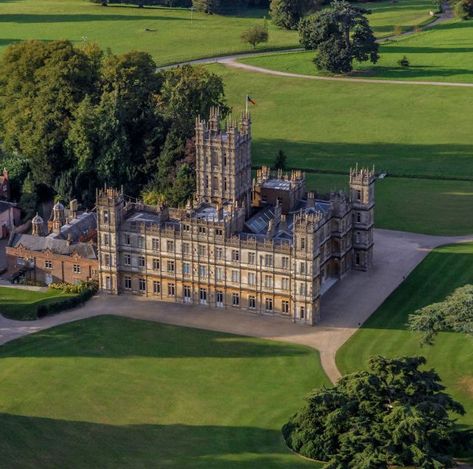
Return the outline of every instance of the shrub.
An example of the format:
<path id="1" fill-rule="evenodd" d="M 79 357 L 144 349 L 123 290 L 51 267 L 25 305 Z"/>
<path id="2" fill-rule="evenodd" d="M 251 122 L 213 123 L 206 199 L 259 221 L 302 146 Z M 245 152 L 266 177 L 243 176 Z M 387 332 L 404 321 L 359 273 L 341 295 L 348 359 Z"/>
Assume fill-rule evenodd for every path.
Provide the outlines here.
<path id="1" fill-rule="evenodd" d="M 403 56 L 402 59 L 401 59 L 397 62 L 399 66 L 407 68 L 410 64 L 408 58 L 405 56 Z"/>
<path id="2" fill-rule="evenodd" d="M 261 25 L 256 25 L 251 28 L 245 31 L 241 35 L 241 39 L 243 42 L 251 44 L 255 48 L 260 43 L 264 43 L 268 42 L 268 31 L 266 27 Z"/>

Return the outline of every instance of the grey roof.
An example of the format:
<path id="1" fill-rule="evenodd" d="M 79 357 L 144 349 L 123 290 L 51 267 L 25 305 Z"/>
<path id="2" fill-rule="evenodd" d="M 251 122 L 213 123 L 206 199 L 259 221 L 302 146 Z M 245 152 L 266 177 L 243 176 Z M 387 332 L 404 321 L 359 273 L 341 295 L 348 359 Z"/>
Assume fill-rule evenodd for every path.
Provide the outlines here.
<path id="1" fill-rule="evenodd" d="M 246 227 L 253 233 L 258 234 L 266 233 L 268 229 L 268 225 L 270 220 L 274 218 L 274 206 L 268 206 L 263 209 L 259 211 L 249 219 L 245 223 Z"/>
<path id="2" fill-rule="evenodd" d="M 70 256 L 76 253 L 81 257 L 91 259 L 97 259 L 97 254 L 94 246 L 90 243 L 83 243 L 81 242 L 73 244 L 70 243 L 66 240 L 56 238 L 36 236 L 27 234 L 15 234 L 10 241 L 9 245 L 12 247 L 19 247 L 20 245 L 29 250 L 38 252 L 48 250 L 56 254 Z"/>
<path id="3" fill-rule="evenodd" d="M 73 244 L 78 242 L 82 236 L 88 235 L 92 231 L 97 229 L 97 217 L 95 212 L 85 212 L 80 214 L 75 218 L 61 227 L 61 230 L 59 234 L 53 233 L 49 234 L 47 238 L 70 240 Z"/>

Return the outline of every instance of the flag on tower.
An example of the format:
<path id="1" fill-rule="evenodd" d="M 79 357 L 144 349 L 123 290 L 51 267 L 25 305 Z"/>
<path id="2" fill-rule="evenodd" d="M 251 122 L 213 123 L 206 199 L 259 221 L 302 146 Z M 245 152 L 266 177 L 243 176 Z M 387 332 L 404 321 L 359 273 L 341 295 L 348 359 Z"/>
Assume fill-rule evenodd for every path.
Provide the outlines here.
<path id="1" fill-rule="evenodd" d="M 247 103 L 252 103 L 250 104 L 256 105 L 256 101 L 254 101 L 248 94 L 247 96 Z"/>

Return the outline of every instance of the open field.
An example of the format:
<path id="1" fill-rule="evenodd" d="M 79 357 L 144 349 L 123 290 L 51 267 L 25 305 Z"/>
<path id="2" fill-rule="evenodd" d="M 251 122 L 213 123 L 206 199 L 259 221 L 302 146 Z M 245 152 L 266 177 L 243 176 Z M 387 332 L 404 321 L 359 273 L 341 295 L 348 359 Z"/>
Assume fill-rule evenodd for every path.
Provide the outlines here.
<path id="1" fill-rule="evenodd" d="M 74 295 L 70 294 L 66 294 L 60 291 L 50 290 L 42 292 L 20 289 L 4 287 L 0 287 L 0 314 L 10 319 L 29 320 L 36 319 L 36 308 L 40 305 L 53 303 Z"/>
<path id="2" fill-rule="evenodd" d="M 473 283 L 473 243 L 442 247 L 435 250 L 419 265 L 407 279 L 385 302 L 340 350 L 337 354 L 337 363 L 341 372 L 345 374 L 364 368 L 369 357 L 378 354 L 386 356 L 423 355 L 427 358 L 429 367 L 434 367 L 440 375 L 449 392 L 464 405 L 468 413 L 459 419 L 459 423 L 473 427 L 473 338 L 467 335 L 451 333 L 442 333 L 437 336 L 434 346 L 420 346 L 418 334 L 406 330 L 408 315 L 419 308 L 443 299 L 457 287 Z"/>
<path id="3" fill-rule="evenodd" d="M 314 387 L 328 383 L 321 369 L 317 353 L 312 349 L 283 343 L 107 316 L 103 316 L 64 325 L 11 342 L 0 348 L 0 390 L 0 452 L 10 467 L 127 467 L 246 468 L 319 467 L 290 453 L 283 443 L 279 428 L 302 405 L 303 397 Z"/>
<path id="4" fill-rule="evenodd" d="M 422 233 L 436 235 L 459 235 L 473 233 L 473 181 L 458 181 L 389 177 L 383 180 L 378 180 L 376 184 L 376 201 L 375 222 L 377 227 L 381 228 Z M 334 190 L 346 189 L 348 184 L 348 175 L 321 174 L 315 174 L 307 173 L 307 184 L 308 188 L 324 194 Z"/>
<path id="5" fill-rule="evenodd" d="M 0 15 L 2 27 L 0 42 L 2 47 L 19 40 L 30 39 L 52 40 L 57 39 L 69 39 L 77 43 L 88 41 L 96 42 L 103 48 L 111 48 L 113 52 L 120 53 L 131 50 L 142 50 L 151 53 L 159 65 L 198 58 L 251 50 L 251 46 L 241 43 L 240 34 L 252 25 L 263 24 L 263 17 L 268 13 L 264 10 L 250 10 L 247 16 L 230 16 L 208 15 L 194 12 L 191 20 L 191 13 L 189 9 L 169 8 L 138 8 L 134 6 L 119 5 L 104 7 L 92 3 L 88 0 L 0 0 Z M 270 39 L 264 48 L 285 48 L 297 46 L 297 33 L 281 30 L 268 23 Z"/>
<path id="6" fill-rule="evenodd" d="M 436 81 L 463 82 L 473 82 L 473 21 L 452 21 L 447 23 L 436 25 L 434 28 L 381 45 L 379 62 L 375 65 L 367 63 L 360 64 L 354 63 L 355 71 L 352 76 L 359 77 L 382 79 Z M 320 75 L 312 61 L 315 54 L 312 50 L 308 52 L 288 53 L 242 59 L 241 61 L 255 66 L 292 73 L 311 75 Z M 411 66 L 406 68 L 400 67 L 397 63 L 403 56 L 407 57 Z"/>

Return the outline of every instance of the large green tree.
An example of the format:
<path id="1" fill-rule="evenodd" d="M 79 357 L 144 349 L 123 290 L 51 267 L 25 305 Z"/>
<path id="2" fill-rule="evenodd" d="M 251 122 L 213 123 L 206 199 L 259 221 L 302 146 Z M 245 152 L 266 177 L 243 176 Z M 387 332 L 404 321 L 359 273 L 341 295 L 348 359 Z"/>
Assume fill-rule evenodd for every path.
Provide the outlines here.
<path id="1" fill-rule="evenodd" d="M 317 54 L 314 61 L 318 69 L 335 73 L 347 73 L 353 70 L 353 60 L 360 62 L 369 61 L 375 64 L 379 58 L 378 50 L 379 48 L 366 16 L 370 11 L 353 6 L 344 0 L 335 0 L 330 7 L 316 14 L 303 19 L 299 26 L 300 41 L 306 50 L 316 50 Z"/>
<path id="2" fill-rule="evenodd" d="M 445 393 L 436 371 L 420 369 L 427 361 L 422 357 L 405 357 L 397 359 L 389 359 L 378 356 L 370 359 L 368 371 L 362 371 L 343 377 L 333 388 L 317 390 L 308 397 L 306 407 L 296 414 L 283 429 L 284 437 L 291 448 L 305 456 L 327 462 L 326 468 L 387 468 L 393 466 L 412 466 L 428 468 L 453 467 L 453 459 L 448 453 L 454 434 L 454 422 L 450 413 L 464 414 L 463 406 Z"/>
<path id="3" fill-rule="evenodd" d="M 270 6 L 270 12 L 273 23 L 285 29 L 297 29 L 299 22 L 304 16 L 317 10 L 320 4 L 319 0 L 272 0 Z"/>
<path id="4" fill-rule="evenodd" d="M 411 330 L 418 331 L 422 333 L 424 343 L 432 344 L 434 338 L 439 332 L 446 331 L 465 333 L 473 335 L 473 285 L 466 285 L 457 289 L 443 301 L 429 305 L 418 310 L 413 314 L 409 315 L 409 326 Z"/>

